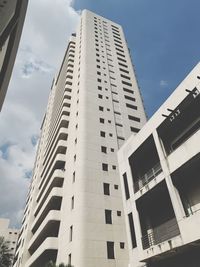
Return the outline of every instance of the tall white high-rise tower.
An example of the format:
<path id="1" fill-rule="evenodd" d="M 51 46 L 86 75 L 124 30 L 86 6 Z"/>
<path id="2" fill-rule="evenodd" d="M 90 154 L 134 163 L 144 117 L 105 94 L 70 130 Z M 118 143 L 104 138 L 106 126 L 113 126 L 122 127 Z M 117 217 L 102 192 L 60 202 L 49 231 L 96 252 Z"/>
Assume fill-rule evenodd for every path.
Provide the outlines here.
<path id="1" fill-rule="evenodd" d="M 146 122 L 146 118 L 140 94 L 126 41 L 121 26 L 115 23 L 86 10 L 83 10 L 79 26 L 76 34 L 72 34 L 58 75 L 53 83 L 45 116 L 41 127 L 42 131 L 33 173 L 32 181 L 26 204 L 15 260 L 15 267 L 43 267 L 47 261 L 52 260 L 58 264 L 62 262 L 71 264 L 76 267 L 128 267 L 128 254 L 119 175 L 117 163 L 117 150 L 131 134 L 136 134 Z"/>

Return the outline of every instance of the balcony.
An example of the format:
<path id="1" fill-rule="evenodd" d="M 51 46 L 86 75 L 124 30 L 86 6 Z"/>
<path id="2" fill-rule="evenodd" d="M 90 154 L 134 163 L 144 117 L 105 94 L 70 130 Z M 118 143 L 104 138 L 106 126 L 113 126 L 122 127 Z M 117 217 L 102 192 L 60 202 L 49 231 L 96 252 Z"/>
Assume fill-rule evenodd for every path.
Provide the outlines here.
<path id="1" fill-rule="evenodd" d="M 158 176 L 162 171 L 160 160 L 158 154 L 153 137 L 151 134 L 129 158 L 129 162 L 131 169 L 134 188 L 134 192 L 136 193 L 145 186 L 152 180 Z"/>
<path id="2" fill-rule="evenodd" d="M 60 127 L 59 127 L 56 132 L 52 140 L 51 141 L 51 146 L 48 146 L 48 148 L 46 148 L 45 155 L 45 162 L 47 157 L 48 158 L 49 153 L 52 151 L 52 147 L 54 143 L 56 143 L 60 140 L 67 140 L 68 136 L 68 134 L 66 132 L 66 128 Z"/>
<path id="3" fill-rule="evenodd" d="M 50 211 L 43 222 L 42 223 L 30 241 L 28 245 L 28 249 L 31 254 L 32 255 L 38 248 L 47 237 L 58 237 L 59 228 L 60 224 L 60 211 Z"/>
<path id="4" fill-rule="evenodd" d="M 49 182 L 48 180 L 46 185 L 45 183 L 43 190 L 40 191 L 40 195 L 38 196 L 40 200 L 37 204 L 34 211 L 34 214 L 36 217 L 38 213 L 44 204 L 46 200 L 54 188 L 62 188 L 64 179 L 63 175 L 63 171 L 57 170 L 56 170 L 52 176 Z"/>
<path id="5" fill-rule="evenodd" d="M 136 205 L 139 215 L 141 231 L 142 235 L 141 236 L 142 243 L 141 254 L 145 258 L 151 257 L 157 254 L 161 254 L 165 251 L 170 250 L 170 244 L 173 243 L 171 240 L 180 239 L 180 232 L 171 201 L 165 180 L 162 180 L 157 186 L 153 188 L 145 194 L 140 198 L 136 200 Z M 151 250 L 152 246 L 154 248 Z"/>
<path id="6" fill-rule="evenodd" d="M 61 140 L 59 140 L 52 150 L 51 153 L 49 153 L 47 161 L 46 161 L 44 166 L 43 164 L 43 170 L 41 175 L 42 177 L 46 169 L 50 169 L 49 168 L 52 164 L 54 161 L 56 156 L 59 154 L 65 155 L 67 150 L 67 141 Z"/>
<path id="7" fill-rule="evenodd" d="M 200 238 L 200 232 L 195 230 L 200 226 L 200 181 L 199 177 L 200 155 L 200 150 L 198 154 L 183 165 L 173 173 L 171 175 L 173 183 L 177 190 L 179 194 L 183 210 L 183 218 L 179 222 L 179 224 L 182 235 L 183 240 L 185 244 L 193 242 L 199 242 Z"/>
<path id="8" fill-rule="evenodd" d="M 40 182 L 39 185 L 39 189 L 41 189 L 41 188 L 46 181 L 50 177 L 53 175 L 54 171 L 58 169 L 60 170 L 64 170 L 65 165 L 66 155 L 61 154 L 57 154 L 54 160 L 50 166 L 50 168 L 46 169 L 46 171 L 47 172 L 43 173 L 43 177 Z"/>
<path id="9" fill-rule="evenodd" d="M 200 151 L 198 144 L 200 139 L 200 128 L 197 132 L 193 133 L 193 135 L 183 143 L 175 150 L 169 155 L 168 156 L 168 160 L 169 168 L 171 173 L 175 171 L 175 170 L 179 168 L 190 160 L 197 155 Z"/>
<path id="10" fill-rule="evenodd" d="M 31 227 L 32 232 L 35 233 L 39 227 L 42 222 L 51 210 L 60 210 L 62 201 L 62 189 L 60 188 L 53 188 L 43 205 L 37 214 L 37 215 L 35 218 Z"/>
<path id="11" fill-rule="evenodd" d="M 139 191 L 142 187 L 146 186 L 149 182 L 155 178 L 162 172 L 162 168 L 161 167 L 160 162 L 159 162 L 146 173 L 141 177 L 138 177 L 135 183 L 135 191 Z"/>
<path id="12" fill-rule="evenodd" d="M 157 129 L 158 134 L 161 139 L 167 155 L 171 154 L 173 152 L 184 143 L 196 132 L 197 132 L 200 127 L 200 108 L 199 110 L 200 102 L 200 95 L 198 89 L 194 88 L 176 108 L 171 111 L 169 115 Z"/>
<path id="13" fill-rule="evenodd" d="M 58 238 L 54 237 L 49 237 L 44 240 L 44 241 L 31 257 L 30 257 L 28 261 L 26 262 L 25 267 L 41 267 L 45 266 L 45 264 L 51 260 L 54 262 L 56 262 L 58 247 Z"/>
<path id="14" fill-rule="evenodd" d="M 175 218 L 174 218 L 170 220 L 152 229 L 151 229 L 150 233 L 146 234 L 147 235 L 142 236 L 142 241 L 143 249 L 146 249 L 161 243 L 168 240 L 172 239 L 172 238 L 177 236 L 180 235 L 179 227 Z"/>

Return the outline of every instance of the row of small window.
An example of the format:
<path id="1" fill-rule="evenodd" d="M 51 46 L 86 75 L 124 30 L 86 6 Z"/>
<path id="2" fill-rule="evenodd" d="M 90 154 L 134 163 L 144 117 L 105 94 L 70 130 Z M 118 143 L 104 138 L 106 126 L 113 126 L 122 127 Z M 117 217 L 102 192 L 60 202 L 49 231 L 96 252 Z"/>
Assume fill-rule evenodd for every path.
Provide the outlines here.
<path id="1" fill-rule="evenodd" d="M 115 247 L 114 242 L 111 241 L 107 241 L 107 258 L 110 259 L 115 259 Z M 125 248 L 125 244 L 124 242 L 120 242 L 120 249 L 124 249 Z"/>
<path id="2" fill-rule="evenodd" d="M 128 115 L 129 120 L 136 121 L 136 122 L 140 122 L 140 118 L 130 115 Z M 126 103 L 126 105 L 127 107 L 132 109 L 137 110 L 137 106 Z M 101 99 L 103 99 L 103 95 L 102 94 L 98 94 L 98 98 Z M 100 118 L 100 123 L 104 123 L 104 119 L 102 118 Z M 113 102 L 120 102 L 118 101 L 113 99 Z M 106 99 L 109 99 L 109 97 L 106 97 Z M 111 121 L 107 121 L 110 123 L 111 123 Z M 102 109 L 102 107 L 99 108 Z"/>
<path id="3" fill-rule="evenodd" d="M 109 196 L 110 194 L 110 184 L 108 183 L 103 183 L 103 189 L 104 195 L 105 195 Z M 119 186 L 116 184 L 114 184 L 114 189 L 117 190 L 119 189 Z"/>
<path id="4" fill-rule="evenodd" d="M 104 195 L 110 195 L 110 184 L 106 183 L 103 183 L 103 191 Z M 74 209 L 74 206 L 75 200 L 73 195 L 71 198 L 71 209 Z M 119 186 L 115 184 L 114 187 L 115 190 L 118 190 Z M 73 174 L 73 182 L 75 182 L 75 171 Z M 120 216 L 121 216 L 121 212 L 119 211 L 117 211 L 117 215 Z"/>
<path id="5" fill-rule="evenodd" d="M 115 259 L 115 246 L 113 241 L 107 241 L 106 246 L 107 244 L 107 259 Z M 72 256 L 70 253 L 68 256 L 68 264 L 70 264 L 71 266 L 72 260 Z M 125 244 L 124 242 L 120 242 L 120 249 L 124 249 L 125 248 Z"/>
<path id="6" fill-rule="evenodd" d="M 9 234 L 13 234 L 17 235 L 19 233 L 15 232 L 11 232 L 10 230 Z"/>
<path id="7" fill-rule="evenodd" d="M 120 62 L 119 61 L 121 61 L 125 63 L 127 63 L 127 61 L 126 60 L 119 57 L 116 58 L 119 60 L 118 63 L 121 67 L 129 68 L 128 67 L 128 66 Z M 119 75 L 124 79 L 128 80 L 132 80 L 131 79 L 129 76 L 122 74 Z M 122 84 L 129 86 L 133 87 L 132 86 L 132 83 L 124 81 L 122 81 Z M 125 70 L 126 69 L 119 68 L 119 70 L 127 74 L 129 74 L 129 71 Z M 126 56 L 119 53 L 117 53 L 117 55 L 125 57 Z M 95 54 L 97 55 L 95 56 L 100 57 L 100 54 L 98 53 Z M 101 75 L 101 72 L 99 71 L 96 72 L 98 73 L 96 74 Z M 112 62 L 113 60 L 110 58 L 107 59 Z M 96 51 L 99 52 L 99 50 L 100 49 L 96 48 Z M 102 82 L 100 81 L 102 80 L 98 79 L 99 82 Z M 100 68 L 99 64 L 98 67 L 99 68 Z M 116 78 L 110 77 L 114 79 Z M 103 58 L 105 57 L 103 56 L 102 56 Z M 106 76 L 106 74 L 103 75 Z M 104 52 L 103 50 L 102 52 Z"/>
<path id="8" fill-rule="evenodd" d="M 131 79 L 130 77 L 123 74 L 120 74 L 121 77 L 128 80 L 132 80 Z M 99 71 L 97 71 L 97 75 L 101 76 L 103 74 Z M 111 76 L 110 78 L 115 80 L 115 78 Z M 97 68 L 100 68 L 100 65 L 97 65 Z M 124 70 L 120 68 L 120 70 L 127 71 L 125 70 Z M 103 75 L 106 76 L 106 74 Z M 114 72 L 113 71 L 113 73 L 114 73 Z M 123 83 L 123 82 L 122 81 L 122 83 Z"/>
<path id="9" fill-rule="evenodd" d="M 120 45 L 122 45 L 122 41 L 120 35 L 121 34 L 118 34 L 112 31 L 113 35 L 113 37 L 115 44 L 118 44 L 122 47 L 120 48 L 124 48 Z M 105 42 L 108 43 L 109 43 L 109 35 L 107 30 L 104 26 L 103 30 L 104 29 L 104 34 Z M 97 29 L 98 30 L 96 23 L 95 25 L 95 29 L 94 34 L 95 32 L 95 37 L 97 38 L 99 37 L 98 33 Z M 99 38 L 103 39 L 102 36 L 102 30 L 100 29 L 99 29 L 101 37 Z"/>
<path id="10" fill-rule="evenodd" d="M 105 209 L 105 223 L 108 224 L 112 224 L 112 210 Z M 117 211 L 117 216 L 120 217 L 121 217 L 121 211 Z"/>
<path id="11" fill-rule="evenodd" d="M 129 120 L 134 120 L 132 121 L 140 122 L 140 118 L 133 116 L 130 115 L 128 116 Z M 137 110 L 137 107 L 128 103 L 126 103 L 126 106 L 133 109 Z M 134 127 L 130 127 L 131 131 L 136 133 L 139 132 L 139 129 Z M 133 94 L 133 91 L 129 89 L 125 88 L 123 88 L 124 91 L 129 93 Z M 131 83 L 128 83 L 124 81 L 121 82 L 125 85 L 133 87 Z M 135 101 L 135 98 L 133 98 L 129 96 L 125 96 L 126 99 L 130 100 Z M 99 94 L 98 93 L 98 98 L 103 99 L 103 95 Z M 103 81 L 101 79 L 97 78 L 97 81 L 99 82 Z M 102 87 L 100 86 L 97 87 L 99 88 L 97 89 L 102 90 Z M 114 100 L 113 100 L 114 102 L 118 102 L 120 101 Z M 96 59 L 97 62 L 100 62 L 100 60 Z M 106 99 L 109 99 L 109 97 L 106 97 Z M 98 64 L 97 66 L 99 66 Z"/>
<path id="12" fill-rule="evenodd" d="M 106 163 L 102 163 L 102 170 L 104 171 L 108 171 L 108 164 Z M 116 165 L 112 165 L 112 169 L 115 170 L 116 170 L 117 166 L 116 168 Z"/>

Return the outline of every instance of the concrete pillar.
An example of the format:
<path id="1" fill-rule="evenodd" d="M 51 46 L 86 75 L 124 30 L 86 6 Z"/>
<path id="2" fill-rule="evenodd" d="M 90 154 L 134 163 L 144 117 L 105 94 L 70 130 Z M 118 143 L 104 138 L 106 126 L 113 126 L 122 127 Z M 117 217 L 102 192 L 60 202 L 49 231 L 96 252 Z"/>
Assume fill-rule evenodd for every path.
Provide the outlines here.
<path id="1" fill-rule="evenodd" d="M 182 203 L 180 196 L 178 192 L 173 184 L 170 173 L 169 166 L 168 168 L 167 156 L 166 156 L 160 141 L 157 131 L 155 130 L 153 133 L 153 135 L 155 143 L 159 157 L 162 169 L 165 175 L 165 179 L 169 193 L 171 199 L 172 205 L 174 209 L 175 215 L 178 222 L 181 220 L 182 220 L 185 215 L 184 209 Z"/>

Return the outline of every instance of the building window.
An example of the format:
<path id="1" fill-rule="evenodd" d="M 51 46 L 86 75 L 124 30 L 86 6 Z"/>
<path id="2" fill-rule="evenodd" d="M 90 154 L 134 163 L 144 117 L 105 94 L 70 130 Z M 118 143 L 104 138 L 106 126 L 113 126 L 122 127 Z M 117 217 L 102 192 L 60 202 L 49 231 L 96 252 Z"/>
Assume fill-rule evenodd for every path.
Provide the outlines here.
<path id="1" fill-rule="evenodd" d="M 117 190 L 118 190 L 119 186 L 118 185 L 114 185 L 114 189 Z"/>
<path id="2" fill-rule="evenodd" d="M 108 241 L 107 242 L 107 258 L 110 259 L 114 259 L 115 258 L 114 253 L 114 242 Z"/>
<path id="3" fill-rule="evenodd" d="M 125 95 L 124 94 L 125 99 L 132 100 L 130 101 L 135 101 L 135 98 Z M 130 93 L 134 93 L 133 92 L 129 90 Z M 127 88 L 127 90 L 128 90 L 128 89 Z"/>
<path id="4" fill-rule="evenodd" d="M 103 183 L 104 196 L 105 195 L 110 195 L 110 185 L 107 183 Z"/>
<path id="5" fill-rule="evenodd" d="M 101 146 L 101 152 L 103 153 L 107 153 L 107 147 L 103 146 Z"/>
<path id="6" fill-rule="evenodd" d="M 101 137 L 105 137 L 105 132 L 104 131 L 100 131 L 100 135 Z"/>
<path id="7" fill-rule="evenodd" d="M 129 71 L 127 70 L 125 70 L 121 68 L 119 68 L 119 70 L 125 73 L 129 74 Z"/>
<path id="8" fill-rule="evenodd" d="M 74 155 L 74 163 L 76 160 L 76 155 Z"/>
<path id="9" fill-rule="evenodd" d="M 99 106 L 99 111 L 103 111 L 105 109 L 101 106 Z"/>
<path id="10" fill-rule="evenodd" d="M 101 82 L 101 79 L 98 78 L 97 81 L 100 82 Z"/>
<path id="11" fill-rule="evenodd" d="M 71 265 L 71 254 L 69 254 L 68 257 L 68 264 Z"/>
<path id="12" fill-rule="evenodd" d="M 112 165 L 112 169 L 115 170 L 116 170 L 116 166 L 114 165 Z"/>
<path id="13" fill-rule="evenodd" d="M 132 121 L 140 122 L 140 118 L 129 115 L 128 116 L 129 120 L 134 120 Z"/>
<path id="14" fill-rule="evenodd" d="M 121 74 L 121 77 L 125 79 L 130 80 L 131 78 L 123 74 Z"/>
<path id="15" fill-rule="evenodd" d="M 127 86 L 130 86 L 131 88 L 132 84 L 133 83 L 127 83 L 129 82 L 122 81 L 122 85 L 123 84 Z"/>
<path id="16" fill-rule="evenodd" d="M 104 97 L 100 94 L 98 94 L 98 98 L 102 99 Z"/>
<path id="17" fill-rule="evenodd" d="M 130 231 L 131 234 L 132 248 L 138 247 L 137 246 L 135 232 L 133 217 L 132 213 L 129 213 L 128 216 Z"/>
<path id="18" fill-rule="evenodd" d="M 117 216 L 121 217 L 119 216 L 121 216 L 121 211 L 117 211 Z"/>
<path id="19" fill-rule="evenodd" d="M 116 123 L 115 125 L 119 127 L 123 127 L 123 125 L 122 124 Z"/>
<path id="20" fill-rule="evenodd" d="M 101 75 L 101 72 L 97 71 L 97 75 Z"/>
<path id="21" fill-rule="evenodd" d="M 99 119 L 100 123 L 104 123 L 104 119 L 102 118 Z"/>
<path id="22" fill-rule="evenodd" d="M 98 86 L 98 90 L 102 90 L 102 87 L 100 86 Z"/>
<path id="23" fill-rule="evenodd" d="M 126 103 L 126 107 L 136 110 L 137 110 L 137 106 Z"/>
<path id="24" fill-rule="evenodd" d="M 132 127 L 131 125 L 130 130 L 133 132 L 137 133 L 141 130 L 135 127 Z"/>
<path id="25" fill-rule="evenodd" d="M 108 171 L 108 164 L 104 163 L 102 163 L 102 170 L 104 171 Z"/>
<path id="26" fill-rule="evenodd" d="M 124 249 L 125 247 L 125 243 L 124 242 L 120 242 L 120 249 Z"/>
<path id="27" fill-rule="evenodd" d="M 74 195 L 71 199 L 71 209 L 74 209 Z"/>
<path id="28" fill-rule="evenodd" d="M 129 93 L 133 94 L 133 91 L 129 89 L 125 88 L 123 88 L 124 91 Z M 125 97 L 126 99 L 126 96 Z"/>
<path id="29" fill-rule="evenodd" d="M 70 226 L 69 240 L 71 242 L 72 241 L 73 233 L 73 226 Z"/>
<path id="30" fill-rule="evenodd" d="M 126 199 L 127 201 L 130 197 L 130 196 L 128 184 L 126 172 L 125 174 L 124 172 L 123 176 L 124 186 Z"/>
<path id="31" fill-rule="evenodd" d="M 119 65 L 123 67 L 128 68 L 128 66 L 120 62 L 118 62 Z"/>
<path id="32" fill-rule="evenodd" d="M 105 210 L 105 223 L 108 224 L 112 224 L 112 211 L 110 210 Z"/>
<path id="33" fill-rule="evenodd" d="M 75 172 L 74 170 L 72 177 L 73 184 L 75 181 Z"/>
<path id="34" fill-rule="evenodd" d="M 117 139 L 125 141 L 124 140 L 126 139 L 124 137 L 118 136 L 117 135 Z"/>

